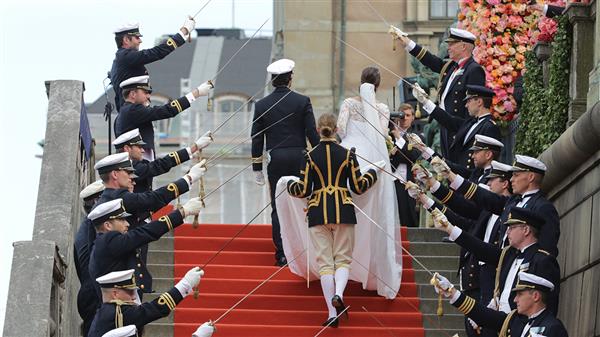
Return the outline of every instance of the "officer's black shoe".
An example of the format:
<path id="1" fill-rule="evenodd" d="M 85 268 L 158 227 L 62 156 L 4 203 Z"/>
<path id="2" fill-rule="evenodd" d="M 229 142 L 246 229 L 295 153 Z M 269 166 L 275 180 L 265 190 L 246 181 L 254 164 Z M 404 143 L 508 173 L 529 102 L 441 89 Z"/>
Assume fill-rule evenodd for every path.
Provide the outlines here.
<path id="1" fill-rule="evenodd" d="M 332 318 L 328 318 L 322 325 L 323 326 L 328 326 L 334 328 L 338 328 L 339 322 L 337 318 L 335 317 L 330 317 Z"/>
<path id="2" fill-rule="evenodd" d="M 445 237 L 443 237 L 442 240 L 443 243 L 452 243 L 453 241 L 452 242 L 448 236 Z"/>
<path id="3" fill-rule="evenodd" d="M 345 304 L 343 302 L 341 297 L 337 295 L 335 295 L 332 299 L 332 305 L 335 307 L 338 317 L 346 308 Z M 349 318 L 348 311 L 345 311 L 343 315 L 344 315 L 345 319 L 347 319 Z"/>
<path id="4" fill-rule="evenodd" d="M 286 258 L 284 255 L 283 257 L 277 258 L 275 264 L 275 265 L 280 267 L 284 266 L 288 263 Z"/>

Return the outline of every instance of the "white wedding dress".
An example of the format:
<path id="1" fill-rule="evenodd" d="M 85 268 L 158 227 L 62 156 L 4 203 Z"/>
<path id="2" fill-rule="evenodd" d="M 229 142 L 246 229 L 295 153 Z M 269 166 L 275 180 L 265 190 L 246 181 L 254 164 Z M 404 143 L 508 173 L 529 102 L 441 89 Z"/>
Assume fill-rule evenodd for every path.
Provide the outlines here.
<path id="1" fill-rule="evenodd" d="M 391 176 L 383 172 L 378 172 L 378 182 L 363 195 L 352 195 L 354 203 L 361 210 L 356 209 L 355 241 L 350 275 L 350 279 L 362 283 L 364 289 L 377 291 L 379 295 L 391 299 L 395 298 L 400 287 L 402 268 L 402 253 L 400 231 L 394 182 Z M 364 83 L 360 88 L 360 99 L 350 98 L 343 101 L 338 119 L 338 133 L 342 140 L 341 145 L 349 149 L 354 147 L 361 167 L 381 160 L 385 161 L 385 170 L 392 173 L 385 139 L 390 111 L 387 106 L 376 102 L 373 84 Z M 281 228 L 283 246 L 291 271 L 299 276 L 313 280 L 319 279 L 318 270 L 314 250 L 308 236 L 308 225 L 306 219 L 306 199 L 293 198 L 285 191 L 286 185 L 280 179 L 276 192 L 276 205 Z M 302 254 L 307 247 L 309 254 Z"/>

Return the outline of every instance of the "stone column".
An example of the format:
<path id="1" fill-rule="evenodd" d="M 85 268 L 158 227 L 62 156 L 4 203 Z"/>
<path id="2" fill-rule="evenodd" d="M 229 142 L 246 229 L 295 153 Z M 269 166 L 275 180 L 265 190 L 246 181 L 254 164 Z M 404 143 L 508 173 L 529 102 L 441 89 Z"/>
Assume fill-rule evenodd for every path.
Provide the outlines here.
<path id="1" fill-rule="evenodd" d="M 416 0 L 417 6 L 417 21 L 421 21 L 425 22 L 429 20 L 429 0 Z"/>
<path id="2" fill-rule="evenodd" d="M 552 54 L 552 45 L 546 42 L 538 41 L 534 47 L 534 51 L 537 58 L 542 64 L 543 77 L 543 81 L 544 87 L 548 87 L 549 75 L 549 64 L 548 60 Z"/>
<path id="3" fill-rule="evenodd" d="M 405 21 L 416 21 L 417 19 L 417 7 L 420 5 L 416 2 L 411 0 L 407 0 L 406 3 L 406 16 Z"/>
<path id="4" fill-rule="evenodd" d="M 594 23 L 590 15 L 590 5 L 582 3 L 570 3 L 566 9 L 566 13 L 572 28 L 572 41 L 570 69 L 570 79 L 568 117 L 568 125 L 572 125 L 586 110 L 587 105 L 588 81 L 589 74 L 593 67 L 594 47 L 589 33 L 593 31 Z"/>
<path id="5" fill-rule="evenodd" d="M 595 22 L 595 29 L 590 31 L 590 33 L 587 39 L 589 44 L 593 45 L 594 51 L 593 70 L 589 74 L 589 87 L 587 95 L 587 106 L 591 106 L 600 100 L 600 42 L 598 38 L 600 37 L 600 20 L 596 19 Z M 592 12 L 592 16 L 597 16 L 600 11 L 600 1 L 595 0 L 590 2 L 590 12 Z"/>

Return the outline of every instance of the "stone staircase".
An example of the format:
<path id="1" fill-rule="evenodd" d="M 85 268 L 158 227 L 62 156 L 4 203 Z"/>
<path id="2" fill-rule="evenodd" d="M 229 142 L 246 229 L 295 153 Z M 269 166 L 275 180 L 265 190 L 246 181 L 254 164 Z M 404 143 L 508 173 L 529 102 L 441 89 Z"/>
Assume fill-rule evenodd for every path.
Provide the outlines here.
<path id="1" fill-rule="evenodd" d="M 457 332 L 460 336 L 464 336 L 463 316 L 444 299 L 443 304 L 444 315 L 440 317 L 436 315 L 438 304 L 437 296 L 429 282 L 431 275 L 422 267 L 439 272 L 458 286 L 458 279 L 456 272 L 458 261 L 459 247 L 454 244 L 440 242 L 444 234 L 434 229 L 420 228 L 408 228 L 408 239 L 410 243 L 410 251 L 424 266 L 413 260 L 413 266 L 420 299 L 420 310 L 423 315 L 423 323 L 426 337 L 451 337 Z M 149 248 L 148 260 L 149 268 L 154 278 L 154 290 L 158 292 L 144 295 L 144 301 L 151 300 L 174 285 L 173 278 L 174 273 L 173 258 L 174 239 L 171 232 L 158 241 L 151 244 Z M 145 330 L 145 336 L 162 337 L 173 337 L 173 313 L 167 317 L 148 325 Z"/>

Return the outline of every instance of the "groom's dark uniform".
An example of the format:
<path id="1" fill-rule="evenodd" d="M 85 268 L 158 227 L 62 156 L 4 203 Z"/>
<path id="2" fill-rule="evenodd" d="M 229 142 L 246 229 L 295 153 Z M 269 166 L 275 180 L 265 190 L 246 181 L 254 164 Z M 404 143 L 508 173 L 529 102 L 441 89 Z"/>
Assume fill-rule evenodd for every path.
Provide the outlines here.
<path id="1" fill-rule="evenodd" d="M 307 137 L 313 147 L 319 143 L 319 137 L 316 129 L 314 115 L 309 97 L 297 93 L 289 89 L 288 85 L 275 87 L 273 92 L 256 103 L 252 128 L 252 151 L 253 171 L 262 171 L 263 165 L 263 151 L 266 141 L 266 150 L 270 158 L 267 168 L 271 201 L 272 238 L 276 249 L 275 256 L 277 262 L 281 265 L 285 264 L 285 259 L 275 201 L 275 191 L 278 180 L 283 176 L 298 175 L 304 161 L 304 153 Z M 277 85 L 276 77 L 284 78 L 288 76 L 291 80 L 291 74 L 294 64 L 292 60 L 282 59 L 268 66 L 267 71 L 273 75 L 273 84 Z"/>

